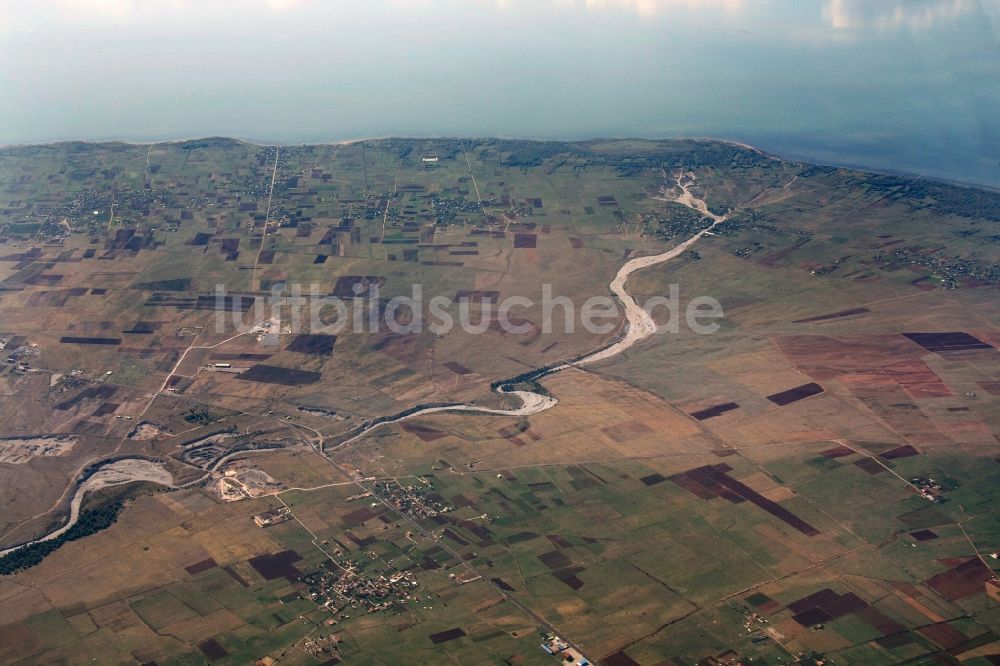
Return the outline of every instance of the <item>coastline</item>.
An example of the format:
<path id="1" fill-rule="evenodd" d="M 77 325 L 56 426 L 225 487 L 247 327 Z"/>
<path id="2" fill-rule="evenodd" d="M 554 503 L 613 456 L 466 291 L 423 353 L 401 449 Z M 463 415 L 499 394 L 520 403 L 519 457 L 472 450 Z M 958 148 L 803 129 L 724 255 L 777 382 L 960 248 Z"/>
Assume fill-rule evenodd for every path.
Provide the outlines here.
<path id="1" fill-rule="evenodd" d="M 0 143 L 0 151 L 77 144 L 92 146 L 117 145 L 136 147 L 149 147 L 161 144 L 174 145 L 198 141 L 223 140 L 260 147 L 333 146 L 345 146 L 370 141 L 407 140 L 412 141 L 473 141 L 504 140 L 537 143 L 587 144 L 609 141 L 664 142 L 683 141 L 712 142 L 733 146 L 754 152 L 764 157 L 786 162 L 828 168 L 844 169 L 861 173 L 915 179 L 924 179 L 950 186 L 1000 192 L 1000 161 L 998 165 L 997 183 L 993 184 L 932 173 L 921 173 L 903 168 L 891 168 L 872 166 L 856 161 L 856 157 L 846 157 L 841 160 L 810 157 L 804 152 L 771 149 L 735 139 L 719 136 L 692 135 L 688 136 L 643 137 L 613 136 L 563 139 L 497 135 L 493 136 L 423 136 L 400 134 L 365 136 L 353 138 L 295 142 L 277 141 L 209 134 L 205 135 L 157 140 L 105 139 L 57 139 L 48 141 Z"/>

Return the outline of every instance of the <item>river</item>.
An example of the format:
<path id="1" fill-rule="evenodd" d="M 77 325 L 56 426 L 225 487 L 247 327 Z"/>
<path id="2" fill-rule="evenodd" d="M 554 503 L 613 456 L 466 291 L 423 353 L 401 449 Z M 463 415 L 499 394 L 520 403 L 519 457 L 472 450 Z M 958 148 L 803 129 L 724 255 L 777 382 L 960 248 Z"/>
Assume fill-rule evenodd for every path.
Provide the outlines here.
<path id="1" fill-rule="evenodd" d="M 569 369 L 603 361 L 620 354 L 657 333 L 657 326 L 650 314 L 635 301 L 626 288 L 629 277 L 634 273 L 666 262 L 681 255 L 718 225 L 726 221 L 732 212 L 721 215 L 711 212 L 704 200 L 695 196 L 692 191 L 696 179 L 692 173 L 682 171 L 676 177 L 676 194 L 671 193 L 671 189 L 665 185 L 661 199 L 681 204 L 698 212 L 712 222 L 697 233 L 663 253 L 632 258 L 620 268 L 609 285 L 610 290 L 624 307 L 624 329 L 618 339 L 585 355 L 540 371 L 536 379 Z M 558 399 L 544 393 L 511 388 L 512 381 L 498 383 L 495 390 L 499 394 L 513 396 L 521 402 L 519 407 L 507 409 L 491 408 L 467 403 L 432 406 L 403 413 L 397 416 L 378 419 L 327 450 L 342 447 L 362 439 L 378 428 L 418 417 L 448 412 L 456 412 L 515 417 L 529 416 L 556 407 Z"/>
<path id="2" fill-rule="evenodd" d="M 0 551 L 0 557 L 26 546 L 56 539 L 71 529 L 79 519 L 81 505 L 86 494 L 108 487 L 141 481 L 146 481 L 170 487 L 174 484 L 171 474 L 159 463 L 137 458 L 127 458 L 118 460 L 103 466 L 79 485 L 71 501 L 69 518 L 64 526 L 36 540 Z"/>
<path id="3" fill-rule="evenodd" d="M 657 326 L 649 313 L 639 305 L 626 289 L 629 277 L 636 272 L 662 264 L 681 255 L 718 225 L 726 221 L 732 212 L 721 215 L 712 212 L 704 200 L 694 195 L 695 176 L 681 170 L 673 187 L 665 184 L 661 199 L 681 204 L 697 212 L 712 222 L 690 238 L 661 253 L 633 258 L 621 266 L 609 285 L 610 290 L 624 307 L 624 326 L 622 334 L 611 343 L 575 359 L 544 369 L 537 379 L 571 368 L 585 366 L 612 358 L 656 334 Z M 352 434 L 324 452 L 359 441 L 383 426 L 429 415 L 452 412 L 514 417 L 530 416 L 553 408 L 558 404 L 558 399 L 545 393 L 512 388 L 509 382 L 500 382 L 495 389 L 498 394 L 512 396 L 520 402 L 520 406 L 506 409 L 486 407 L 469 403 L 430 406 L 391 417 L 384 417 Z M 1 556 L 28 545 L 52 540 L 67 532 L 78 521 L 82 502 L 86 494 L 105 487 L 138 481 L 147 481 L 174 488 L 172 476 L 161 464 L 143 459 L 123 459 L 105 465 L 79 485 L 71 502 L 69 519 L 64 526 L 36 540 L 0 551 Z M 241 451 L 225 457 L 212 466 L 213 471 L 231 457 L 247 452 Z"/>

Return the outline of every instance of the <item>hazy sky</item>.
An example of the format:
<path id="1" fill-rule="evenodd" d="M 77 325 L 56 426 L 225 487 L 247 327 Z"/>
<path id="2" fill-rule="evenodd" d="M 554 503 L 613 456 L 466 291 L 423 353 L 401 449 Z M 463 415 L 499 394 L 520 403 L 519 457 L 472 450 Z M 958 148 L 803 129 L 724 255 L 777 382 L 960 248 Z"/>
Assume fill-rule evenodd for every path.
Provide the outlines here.
<path id="1" fill-rule="evenodd" d="M 117 138 L 151 140 L 220 134 L 267 141 L 320 141 L 395 134 L 540 137 L 720 135 L 814 157 L 917 170 L 936 167 L 941 174 L 1000 181 L 1000 84 L 1000 0 L 187 0 L 0 0 L 0 142 Z"/>

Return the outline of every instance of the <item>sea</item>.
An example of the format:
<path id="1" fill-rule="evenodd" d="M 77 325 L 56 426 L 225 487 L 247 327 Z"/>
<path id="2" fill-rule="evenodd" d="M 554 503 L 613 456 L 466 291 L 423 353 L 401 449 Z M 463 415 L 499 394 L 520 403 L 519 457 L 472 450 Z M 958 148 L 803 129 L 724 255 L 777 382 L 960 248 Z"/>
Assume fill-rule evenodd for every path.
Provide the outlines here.
<path id="1" fill-rule="evenodd" d="M 266 143 L 316 143 L 393 136 L 502 137 L 544 139 L 715 137 L 748 143 L 787 158 L 911 174 L 1000 188 L 1000 0 L 35 0 L 29 3 L 0 0 L 0 144 L 79 140 L 159 141 L 223 135 Z"/>

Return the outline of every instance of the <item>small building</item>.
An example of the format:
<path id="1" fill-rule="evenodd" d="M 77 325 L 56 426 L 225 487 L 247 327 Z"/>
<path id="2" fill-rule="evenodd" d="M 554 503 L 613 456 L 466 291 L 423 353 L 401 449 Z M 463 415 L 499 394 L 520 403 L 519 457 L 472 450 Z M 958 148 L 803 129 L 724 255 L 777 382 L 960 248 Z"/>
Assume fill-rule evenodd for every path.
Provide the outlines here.
<path id="1" fill-rule="evenodd" d="M 542 649 L 551 655 L 557 655 L 570 646 L 557 636 L 546 637 L 546 638 L 541 645 Z"/>
<path id="2" fill-rule="evenodd" d="M 275 509 L 269 510 L 253 516 L 254 522 L 260 527 L 267 527 L 285 522 L 291 519 L 291 513 L 289 509 L 285 507 L 280 507 Z"/>
<path id="3" fill-rule="evenodd" d="M 548 654 L 559 657 L 561 661 L 567 664 L 574 664 L 578 666 L 590 666 L 590 662 L 575 648 L 571 646 L 565 641 L 557 636 L 546 636 L 544 641 L 541 644 L 541 648 Z"/>

